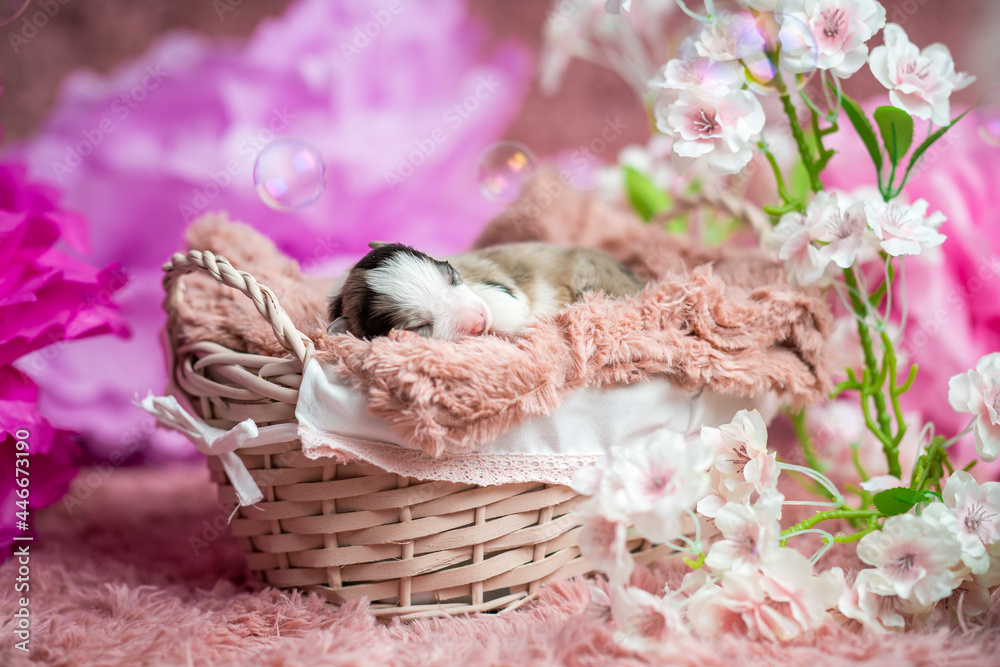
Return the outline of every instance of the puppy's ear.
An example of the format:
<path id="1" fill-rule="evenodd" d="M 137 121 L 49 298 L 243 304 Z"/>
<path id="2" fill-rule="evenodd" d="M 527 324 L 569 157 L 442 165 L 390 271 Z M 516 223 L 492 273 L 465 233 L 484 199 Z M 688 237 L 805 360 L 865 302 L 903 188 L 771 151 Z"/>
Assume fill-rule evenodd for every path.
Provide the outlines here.
<path id="1" fill-rule="evenodd" d="M 391 244 L 387 242 L 383 242 L 373 241 L 368 244 L 368 247 L 373 250 L 375 250 L 384 246 L 391 245 Z"/>
<path id="2" fill-rule="evenodd" d="M 330 323 L 327 328 L 327 333 L 331 335 L 343 334 L 344 333 L 349 333 L 349 320 L 345 317 L 339 317 Z"/>

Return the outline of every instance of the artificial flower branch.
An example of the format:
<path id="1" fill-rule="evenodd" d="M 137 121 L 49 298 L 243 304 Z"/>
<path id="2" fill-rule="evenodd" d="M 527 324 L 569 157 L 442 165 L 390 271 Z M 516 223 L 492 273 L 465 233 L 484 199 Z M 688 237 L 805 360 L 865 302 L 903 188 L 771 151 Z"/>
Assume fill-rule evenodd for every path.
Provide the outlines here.
<path id="1" fill-rule="evenodd" d="M 982 460 L 1000 458 L 1000 352 L 983 358 L 973 370 L 950 379 L 949 402 L 956 411 L 971 413 L 970 427 L 948 440 L 926 423 L 915 440 L 920 453 L 905 483 L 901 458 L 914 419 L 903 413 L 901 398 L 914 384 L 918 369 L 914 363 L 902 378 L 896 344 L 907 318 L 904 259 L 945 242 L 938 229 L 945 217 L 922 199 L 910 204 L 898 197 L 929 147 L 952 126 L 948 96 L 972 80 L 956 71 L 946 46 L 916 48 L 899 25 L 886 24 L 885 8 L 875 0 L 739 0 L 753 14 L 717 14 L 711 2 L 700 17 L 679 0 L 678 5 L 702 24 L 649 84 L 661 90 L 652 108 L 656 126 L 667 138 L 675 167 L 681 174 L 699 162 L 721 176 L 740 173 L 759 152 L 773 171 L 780 204 L 764 207 L 777 221 L 761 244 L 784 265 L 790 284 L 818 288 L 840 299 L 853 319 L 863 361 L 832 389 L 831 400 L 856 391 L 865 434 L 849 438 L 850 462 L 819 456 L 805 409 L 788 413 L 806 466 L 781 461 L 767 443 L 767 426 L 758 412 L 742 410 L 726 425 L 704 428 L 694 440 L 660 431 L 639 447 L 616 450 L 601 467 L 580 473 L 573 487 L 591 497 L 582 508 L 581 552 L 609 577 L 610 591 L 606 596 L 622 644 L 655 648 L 656 640 L 676 632 L 715 637 L 721 627 L 782 642 L 831 622 L 858 623 L 879 632 L 904 630 L 911 620 L 928 621 L 939 603 L 1000 584 L 1000 482 L 981 484 L 949 462 L 948 447 L 971 431 Z M 873 159 L 879 196 L 826 190 L 821 175 L 835 153 L 823 139 L 845 127 L 845 116 Z M 675 548 L 692 570 L 679 588 L 659 597 L 629 585 L 634 562 L 626 544 L 626 533 Z M 776 93 L 798 154 L 790 182 L 763 136 L 767 118 L 756 95 L 765 87 Z M 872 117 L 841 91 L 840 82 L 866 65 L 889 92 L 891 106 L 877 107 Z M 649 221 L 669 197 L 652 179 L 626 169 L 624 181 L 629 201 Z M 849 580 L 839 567 L 817 572 L 816 562 L 835 544 L 853 544 L 865 567 Z M 827 108 L 822 111 L 805 90 L 797 90 L 810 115 L 800 121 L 787 81 L 798 82 L 818 70 Z M 828 500 L 788 500 L 776 489 L 782 472 L 809 493 Z M 810 504 L 824 509 L 782 530 L 782 507 Z M 790 538 L 805 534 L 821 535 L 822 546 L 810 557 L 786 546 Z M 879 474 L 875 463 L 862 457 L 862 446 L 878 442 L 888 474 Z M 914 118 L 931 121 L 927 138 L 912 151 Z M 832 534 L 819 526 L 827 521 L 848 521 L 855 532 Z M 884 28 L 885 44 L 870 50 L 865 43 Z M 876 260 L 882 270 L 877 286 L 865 279 Z M 702 539 L 701 523 L 712 522 L 719 533 Z M 841 487 L 859 498 L 856 508 L 846 503 Z M 693 541 L 686 518 L 695 516 Z"/>

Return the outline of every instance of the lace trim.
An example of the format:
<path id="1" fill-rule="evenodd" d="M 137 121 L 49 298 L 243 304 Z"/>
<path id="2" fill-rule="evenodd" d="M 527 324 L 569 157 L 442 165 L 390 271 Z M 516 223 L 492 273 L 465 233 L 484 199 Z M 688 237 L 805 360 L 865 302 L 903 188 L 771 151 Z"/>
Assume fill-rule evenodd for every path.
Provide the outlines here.
<path id="1" fill-rule="evenodd" d="M 300 424 L 298 432 L 303 454 L 310 459 L 331 457 L 343 462 L 359 459 L 393 473 L 423 480 L 444 481 L 485 486 L 532 482 L 569 486 L 578 468 L 596 464 L 600 454 L 517 454 L 483 453 L 456 454 L 435 458 L 423 455 L 420 451 L 402 448 L 395 444 L 351 438 L 317 431 Z"/>

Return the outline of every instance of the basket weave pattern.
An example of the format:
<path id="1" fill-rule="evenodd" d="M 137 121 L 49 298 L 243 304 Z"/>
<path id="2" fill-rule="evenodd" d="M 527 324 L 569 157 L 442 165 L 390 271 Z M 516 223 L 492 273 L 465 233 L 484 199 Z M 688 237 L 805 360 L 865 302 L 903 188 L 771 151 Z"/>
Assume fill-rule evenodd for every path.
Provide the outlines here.
<path id="1" fill-rule="evenodd" d="M 572 512 L 585 500 L 568 487 L 534 482 L 487 487 L 439 481 L 421 481 L 360 462 L 338 463 L 333 459 L 305 458 L 298 440 L 238 450 L 239 455 L 264 495 L 264 500 L 253 507 L 241 507 L 230 528 L 246 550 L 249 567 L 269 584 L 318 592 L 333 604 L 367 596 L 376 615 L 402 618 L 516 608 L 531 596 L 542 582 L 589 572 L 593 566 L 579 555 L 579 527 Z M 223 257 L 193 249 L 165 265 L 167 332 L 174 383 L 207 424 L 225 430 L 250 417 L 260 426 L 293 422 L 303 367 L 312 356 L 314 342 L 297 330 L 272 292 L 247 273 L 238 271 Z M 178 301 L 184 298 L 183 274 L 199 270 L 248 296 L 289 355 L 282 359 L 239 352 L 206 340 L 176 347 L 174 315 Z M 636 539 L 628 544 L 642 564 L 668 555 L 671 550 Z M 217 458 L 210 457 L 209 464 L 223 503 L 238 500 Z"/>

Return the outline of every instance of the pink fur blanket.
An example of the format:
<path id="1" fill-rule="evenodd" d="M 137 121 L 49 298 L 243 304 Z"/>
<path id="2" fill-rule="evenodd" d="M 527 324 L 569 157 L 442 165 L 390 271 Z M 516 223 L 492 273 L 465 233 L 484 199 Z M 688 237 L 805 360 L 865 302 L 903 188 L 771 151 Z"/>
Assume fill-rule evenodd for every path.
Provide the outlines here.
<path id="1" fill-rule="evenodd" d="M 418 667 L 570 666 L 574 667 L 672 665 L 719 667 L 731 665 L 863 665 L 871 667 L 941 666 L 974 667 L 995 664 L 1000 644 L 1000 599 L 967 633 L 919 632 L 883 636 L 831 627 L 782 646 L 727 634 L 710 643 L 678 635 L 664 644 L 662 655 L 634 654 L 615 645 L 610 623 L 586 610 L 589 597 L 585 581 L 578 579 L 545 585 L 532 603 L 510 614 L 379 624 L 360 600 L 336 608 L 326 607 L 318 596 L 248 584 L 244 554 L 224 527 L 229 508 L 219 506 L 205 468 L 83 470 L 65 501 L 32 516 L 39 535 L 29 546 L 30 655 L 15 648 L 13 610 L 19 608 L 14 584 L 20 565 L 15 557 L 0 565 L 0 665 L 11 667 L 50 665 L 62 667 L 96 666 L 253 665 L 264 667 Z M 633 582 L 650 590 L 679 574 L 671 571 L 639 572 Z"/>
<path id="2" fill-rule="evenodd" d="M 220 214 L 203 218 L 188 231 L 188 246 L 222 255 L 272 289 L 297 327 L 315 342 L 318 357 L 332 363 L 366 395 L 370 413 L 388 420 L 402 437 L 429 455 L 468 451 L 529 418 L 551 412 L 569 392 L 584 386 L 609 386 L 663 375 L 687 390 L 705 388 L 746 397 L 772 392 L 795 405 L 820 401 L 830 388 L 823 347 L 832 322 L 828 307 L 819 296 L 788 286 L 780 268 L 756 250 L 735 248 L 707 249 L 640 222 L 632 215 L 606 206 L 591 196 L 561 188 L 553 197 L 552 182 L 540 179 L 528 185 L 521 200 L 488 225 L 475 247 L 529 240 L 600 247 L 621 260 L 649 282 L 634 299 L 614 300 L 597 294 L 548 317 L 515 341 L 489 336 L 470 338 L 457 343 L 395 335 L 365 342 L 348 335 L 328 336 L 324 330 L 325 296 L 330 283 L 301 276 L 295 263 L 280 255 L 271 243 L 245 226 L 230 224 Z M 178 310 L 176 334 L 180 341 L 212 340 L 234 349 L 270 355 L 283 355 L 268 327 L 242 295 L 201 275 L 187 279 L 184 299 Z"/>

